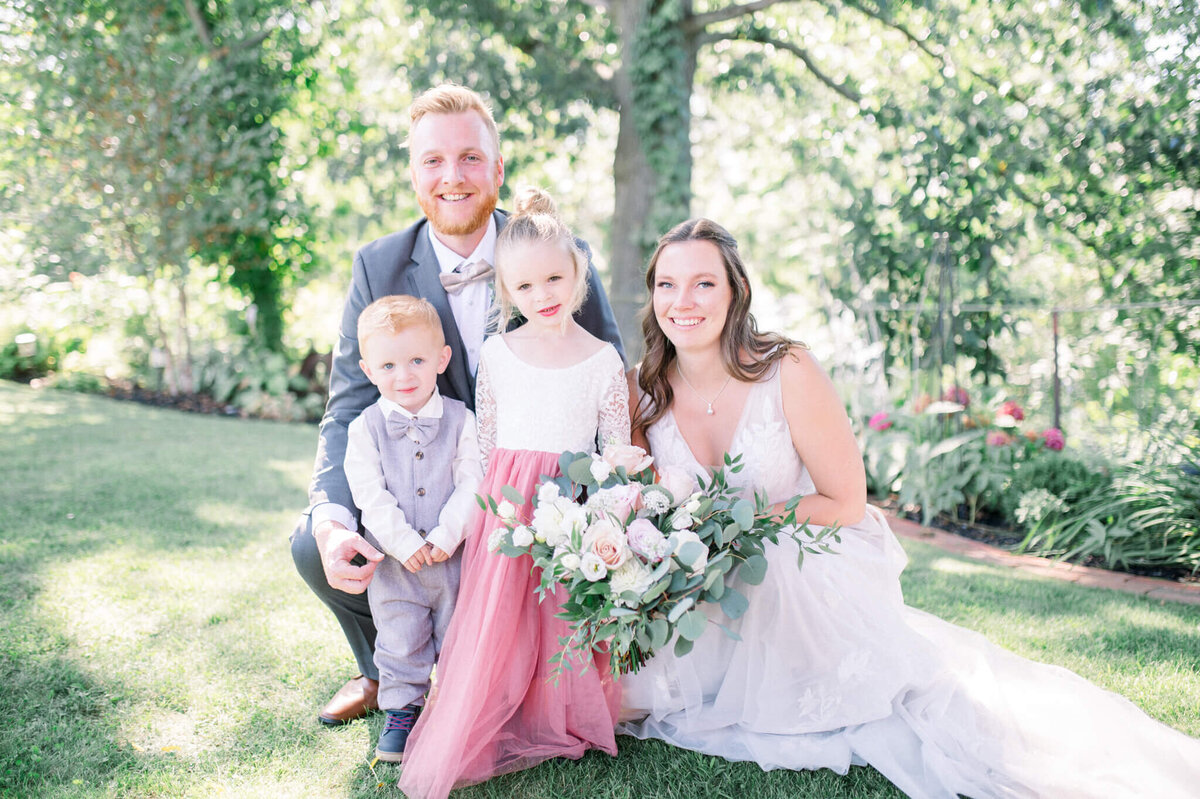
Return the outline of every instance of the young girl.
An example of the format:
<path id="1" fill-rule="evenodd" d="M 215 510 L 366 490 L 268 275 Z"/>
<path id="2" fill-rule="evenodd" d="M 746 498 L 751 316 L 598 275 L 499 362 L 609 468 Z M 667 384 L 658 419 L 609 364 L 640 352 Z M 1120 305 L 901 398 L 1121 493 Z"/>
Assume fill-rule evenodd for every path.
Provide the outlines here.
<path id="1" fill-rule="evenodd" d="M 534 590 L 540 580 L 527 558 L 514 559 L 487 550 L 488 537 L 499 522 L 493 515 L 479 512 L 466 537 L 457 607 L 437 667 L 438 685 L 407 746 L 399 786 L 410 799 L 444 798 L 454 786 L 483 781 L 497 774 L 523 769 L 554 756 L 578 758 L 590 747 L 616 755 L 614 731 L 620 698 L 601 655 L 592 663 L 576 662 L 556 679 L 548 659 L 562 648 L 558 638 L 569 634 L 567 622 L 556 618 L 562 596 L 547 596 L 540 604 Z M 598 435 L 602 444 L 629 442 L 628 390 L 621 359 L 613 346 L 590 335 L 572 319 L 586 292 L 587 261 L 545 193 L 533 190 L 518 199 L 517 212 L 500 232 L 496 245 L 496 300 L 502 329 L 518 310 L 525 322 L 509 332 L 488 338 L 481 350 L 476 403 L 480 444 L 486 471 L 481 492 L 499 498 L 506 483 L 531 498 L 541 475 L 558 475 L 558 456 L 563 450 L 594 451 Z M 524 519 L 533 512 L 526 504 Z"/>

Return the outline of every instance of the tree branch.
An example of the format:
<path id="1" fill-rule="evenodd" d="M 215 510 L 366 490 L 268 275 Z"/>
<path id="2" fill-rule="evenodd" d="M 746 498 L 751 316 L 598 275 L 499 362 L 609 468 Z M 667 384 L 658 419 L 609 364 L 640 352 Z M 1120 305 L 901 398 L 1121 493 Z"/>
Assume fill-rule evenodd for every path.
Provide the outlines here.
<path id="1" fill-rule="evenodd" d="M 746 40 L 770 45 L 790 53 L 803 62 L 810 73 L 829 88 L 857 105 L 862 103 L 863 98 L 856 88 L 846 82 L 839 82 L 823 72 L 815 63 L 808 51 L 789 42 L 779 40 L 756 32 L 753 37 L 723 37 L 727 38 L 741 38 Z"/>
<path id="2" fill-rule="evenodd" d="M 212 44 L 212 35 L 210 27 L 202 12 L 196 4 L 195 0 L 184 0 L 185 9 L 195 28 L 198 35 L 206 48 L 210 48 Z"/>
<path id="3" fill-rule="evenodd" d="M 755 1 L 741 4 L 734 4 L 705 13 L 690 15 L 684 19 L 684 30 L 690 34 L 700 33 L 710 25 L 751 14 L 787 0 L 753 0 Z"/>

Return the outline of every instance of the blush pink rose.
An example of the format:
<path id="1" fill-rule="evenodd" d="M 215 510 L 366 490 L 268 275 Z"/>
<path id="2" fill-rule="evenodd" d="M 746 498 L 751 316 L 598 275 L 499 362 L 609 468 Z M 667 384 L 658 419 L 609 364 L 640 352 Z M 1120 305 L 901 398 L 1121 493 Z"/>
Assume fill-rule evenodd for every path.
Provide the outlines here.
<path id="1" fill-rule="evenodd" d="M 647 468 L 652 464 L 653 460 L 642 448 L 632 445 L 621 445 L 611 444 L 604 447 L 600 457 L 615 470 L 619 467 L 624 467 L 627 474 L 635 474 Z"/>
<path id="2" fill-rule="evenodd" d="M 670 494 L 674 505 L 678 505 L 685 501 L 698 487 L 695 479 L 689 471 L 680 467 L 668 466 L 660 469 L 658 484 Z"/>
<path id="3" fill-rule="evenodd" d="M 613 502 L 612 510 L 617 517 L 622 520 L 626 519 L 630 513 L 641 508 L 642 504 L 641 486 L 635 482 L 623 485 L 615 486 L 610 489 Z"/>
<path id="4" fill-rule="evenodd" d="M 590 552 L 600 559 L 608 569 L 614 569 L 624 564 L 631 554 L 624 532 L 610 521 L 602 520 L 594 523 L 586 531 L 583 538 L 583 549 L 585 553 Z"/>

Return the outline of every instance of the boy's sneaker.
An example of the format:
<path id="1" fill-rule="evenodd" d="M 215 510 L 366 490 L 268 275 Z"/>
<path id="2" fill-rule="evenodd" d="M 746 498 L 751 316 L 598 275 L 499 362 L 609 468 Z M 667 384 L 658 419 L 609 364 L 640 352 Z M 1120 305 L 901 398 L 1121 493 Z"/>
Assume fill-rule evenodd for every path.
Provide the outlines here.
<path id="1" fill-rule="evenodd" d="M 415 722 L 421 711 L 421 706 L 410 704 L 399 710 L 386 710 L 386 717 L 383 730 L 379 739 L 375 754 L 377 759 L 384 762 L 401 763 L 408 738 Z"/>

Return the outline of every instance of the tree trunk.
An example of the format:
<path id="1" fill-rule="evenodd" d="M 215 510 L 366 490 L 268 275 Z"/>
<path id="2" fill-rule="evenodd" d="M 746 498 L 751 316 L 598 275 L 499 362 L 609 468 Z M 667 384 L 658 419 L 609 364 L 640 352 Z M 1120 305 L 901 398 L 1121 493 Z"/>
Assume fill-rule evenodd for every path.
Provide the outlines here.
<path id="1" fill-rule="evenodd" d="M 623 0 L 613 3 L 612 12 L 620 34 L 622 63 L 614 79 L 620 122 L 614 165 L 614 211 L 610 236 L 611 303 L 631 362 L 639 361 L 643 345 L 638 313 L 648 299 L 643 280 L 645 263 L 659 236 L 688 217 L 691 191 L 690 103 L 696 60 L 696 41 L 683 32 L 682 21 L 691 4 L 668 0 Z"/>

